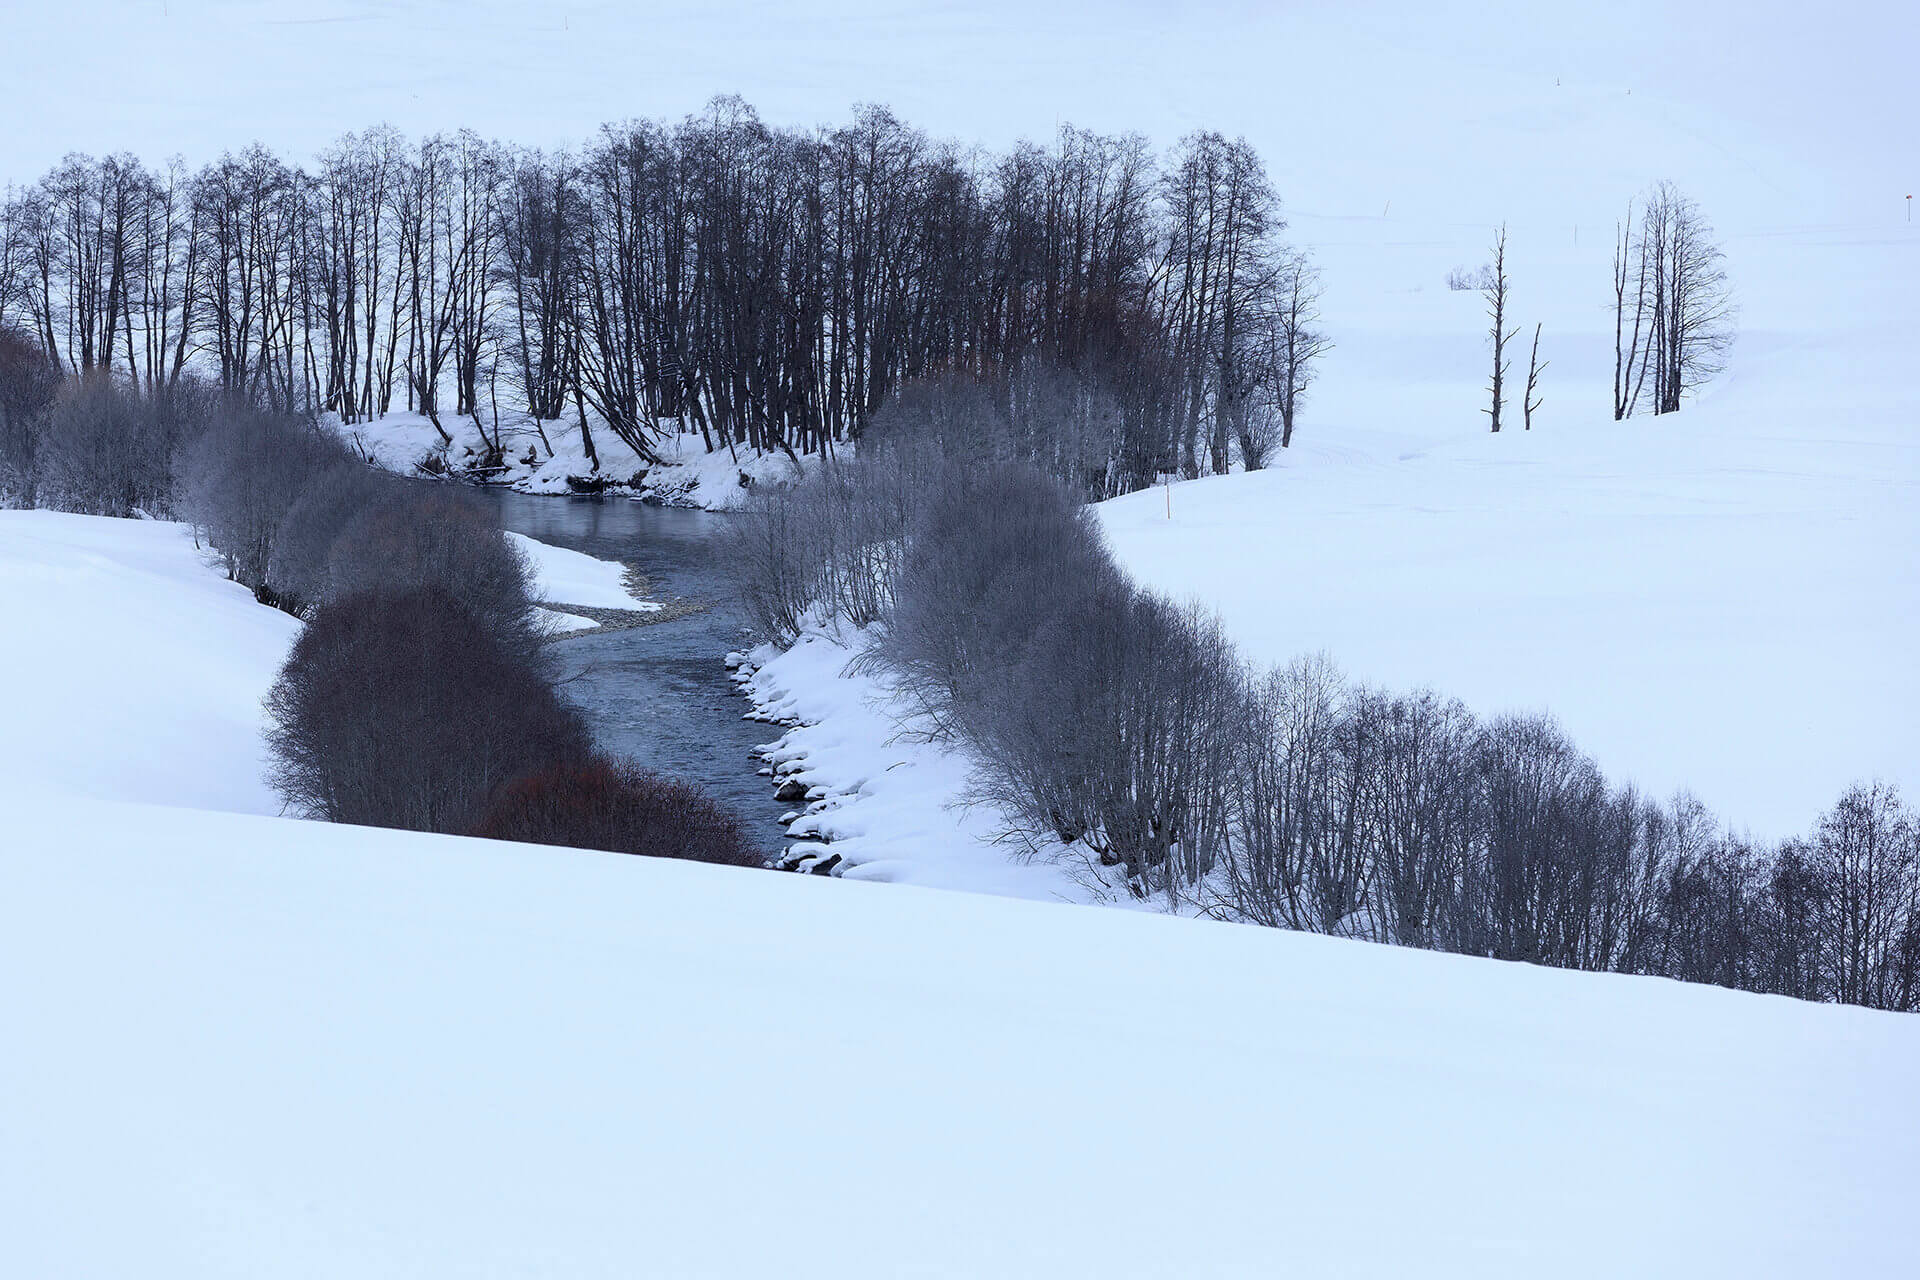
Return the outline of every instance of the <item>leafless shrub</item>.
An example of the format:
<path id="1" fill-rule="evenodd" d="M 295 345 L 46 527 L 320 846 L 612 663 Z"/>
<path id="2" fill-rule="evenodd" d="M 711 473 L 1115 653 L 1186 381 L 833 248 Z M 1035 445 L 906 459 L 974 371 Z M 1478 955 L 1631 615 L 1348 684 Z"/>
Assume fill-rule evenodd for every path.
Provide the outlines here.
<path id="1" fill-rule="evenodd" d="M 945 457 L 981 463 L 1007 461 L 1015 455 L 1010 425 L 997 405 L 987 384 L 963 374 L 950 372 L 905 382 L 868 420 L 859 438 L 863 452 L 929 449 Z"/>
<path id="2" fill-rule="evenodd" d="M 364 512 L 392 494 L 398 484 L 358 461 L 341 461 L 315 474 L 281 519 L 271 547 L 267 581 L 278 597 L 297 613 L 333 595 L 330 564 L 333 547 L 343 530 Z"/>
<path id="3" fill-rule="evenodd" d="M 1902 805 L 1897 789 L 1883 782 L 1853 785 L 1818 823 L 1809 845 L 1809 859 L 1823 887 L 1818 966 L 1827 989 L 1838 1001 L 1910 1009 L 1915 1003 L 1915 934 L 1920 931 L 1920 821 Z"/>
<path id="4" fill-rule="evenodd" d="M 1351 773 L 1340 751 L 1355 735 L 1341 733 L 1347 695 L 1341 675 L 1327 658 L 1320 656 L 1295 660 L 1249 688 L 1243 713 L 1245 729 L 1236 739 L 1232 786 L 1237 843 L 1223 878 L 1224 899 L 1233 916 L 1266 925 L 1324 932 L 1345 931 L 1363 885 L 1354 869 L 1355 851 L 1351 824 L 1344 822 L 1342 784 Z"/>
<path id="5" fill-rule="evenodd" d="M 39 501 L 61 509 L 97 515 L 128 517 L 138 513 L 167 514 L 171 489 L 170 467 L 178 438 L 178 424 L 164 410 L 164 406 L 116 383 L 108 372 L 98 371 L 63 385 L 49 410 L 45 412 L 34 458 Z"/>
<path id="6" fill-rule="evenodd" d="M 57 363 L 47 358 L 30 333 L 0 323 L 0 504 L 35 505 L 38 479 L 37 454 L 44 418 L 54 403 L 61 386 L 61 371 Z"/>
<path id="7" fill-rule="evenodd" d="M 535 590 L 531 567 L 489 516 L 457 490 L 408 488 L 394 492 L 368 507 L 346 524 L 332 545 L 327 564 L 330 599 L 369 591 L 403 593 L 426 590 L 442 592 L 495 639 L 524 660 L 537 663 L 543 637 L 532 613 Z"/>
<path id="8" fill-rule="evenodd" d="M 1005 676 L 990 683 L 991 696 L 961 705 L 959 727 L 982 761 L 980 787 L 1009 812 L 1033 852 L 1065 854 L 1080 844 L 1137 897 L 1159 892 L 1172 904 L 1211 872 L 1227 838 L 1229 776 L 1243 695 L 1238 660 L 1213 619 L 1180 609 L 1109 576 L 1073 595 L 1021 645 Z"/>
<path id="9" fill-rule="evenodd" d="M 1488 287 L 1492 278 L 1492 268 L 1486 264 L 1472 269 L 1462 266 L 1457 266 L 1449 270 L 1446 277 L 1446 283 L 1449 290 L 1457 292 L 1478 292 Z"/>
<path id="10" fill-rule="evenodd" d="M 285 516 L 314 476 L 347 457 L 339 443 L 302 420 L 230 402 L 213 408 L 203 430 L 182 455 L 175 486 L 181 511 L 221 557 L 230 577 L 253 590 L 264 603 L 279 603 L 268 578 L 275 538 Z"/>
<path id="11" fill-rule="evenodd" d="M 586 757 L 590 738 L 577 713 L 559 701 L 542 673 L 441 588 L 405 591 L 370 591 L 333 598 L 319 608 L 300 634 L 267 700 L 272 782 L 291 808 L 306 815 L 337 822 L 441 832 L 471 830 L 494 791 L 509 780 L 550 764 Z"/>
<path id="12" fill-rule="evenodd" d="M 737 815 L 689 782 L 663 777 L 627 762 L 598 757 L 557 762 L 511 782 L 496 795 L 472 833 L 487 838 L 742 866 L 765 866 L 766 857 L 752 849 Z"/>
<path id="13" fill-rule="evenodd" d="M 1037 629 L 1116 575 L 1092 516 L 1077 505 L 1062 487 L 1023 464 L 949 470 L 912 523 L 901 558 L 892 614 L 875 643 L 874 655 L 893 672 L 901 691 L 944 734 L 969 702 L 991 702 L 994 682 L 1019 662 Z"/>

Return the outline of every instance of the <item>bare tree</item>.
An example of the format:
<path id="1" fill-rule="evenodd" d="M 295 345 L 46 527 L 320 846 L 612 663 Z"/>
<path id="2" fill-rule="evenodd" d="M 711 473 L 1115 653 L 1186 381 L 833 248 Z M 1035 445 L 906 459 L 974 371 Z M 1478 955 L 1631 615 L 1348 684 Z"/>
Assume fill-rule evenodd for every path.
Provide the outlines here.
<path id="1" fill-rule="evenodd" d="M 1505 323 L 1509 289 L 1509 282 L 1504 263 L 1507 234 L 1504 223 L 1497 232 L 1488 276 L 1482 290 L 1491 323 L 1490 342 L 1492 353 L 1492 370 L 1490 386 L 1491 408 L 1484 411 L 1490 416 L 1490 431 L 1497 434 L 1501 430 L 1504 404 L 1504 381 L 1509 362 L 1505 354 L 1507 344 L 1518 330 L 1506 330 Z"/>
<path id="2" fill-rule="evenodd" d="M 1827 926 L 1824 930 L 1824 966 L 1834 997 L 1843 1002 L 1890 1007 L 1897 972 L 1898 948 L 1915 907 L 1916 874 L 1920 874 L 1920 835 L 1893 785 L 1877 783 L 1852 787 L 1820 822 L 1813 841 L 1812 855 L 1826 886 Z"/>
<path id="3" fill-rule="evenodd" d="M 1316 374 L 1316 364 L 1334 345 L 1317 327 L 1320 319 L 1318 305 L 1322 292 L 1318 271 L 1303 252 L 1286 252 L 1276 271 L 1269 332 L 1268 375 L 1281 425 L 1279 447 L 1290 448 L 1298 410 Z"/>
<path id="4" fill-rule="evenodd" d="M 1613 284 L 1616 339 L 1613 405 L 1616 420 L 1633 415 L 1651 374 L 1654 413 L 1676 412 L 1684 396 L 1724 369 L 1724 357 L 1733 340 L 1736 310 L 1722 263 L 1724 256 L 1697 204 L 1668 182 L 1661 182 L 1643 199 L 1637 232 L 1629 223 L 1617 229 L 1613 265 Z"/>
<path id="5" fill-rule="evenodd" d="M 1636 378 L 1636 365 L 1643 361 L 1642 328 L 1648 303 L 1646 254 L 1640 252 L 1634 228 L 1633 208 L 1629 206 L 1625 221 L 1617 224 L 1612 262 L 1615 329 L 1615 354 L 1613 384 L 1613 416 L 1616 421 L 1630 416 L 1638 396 L 1639 382 Z M 1632 284 L 1632 328 L 1627 330 L 1628 296 L 1630 280 Z M 1639 378 L 1644 379 L 1644 365 L 1640 365 Z"/>
<path id="6" fill-rule="evenodd" d="M 1548 366 L 1539 360 L 1539 341 L 1542 325 L 1537 323 L 1531 348 L 1527 379 L 1523 399 L 1523 429 L 1530 431 L 1532 414 L 1540 407 L 1542 402 L 1536 394 L 1540 372 Z"/>

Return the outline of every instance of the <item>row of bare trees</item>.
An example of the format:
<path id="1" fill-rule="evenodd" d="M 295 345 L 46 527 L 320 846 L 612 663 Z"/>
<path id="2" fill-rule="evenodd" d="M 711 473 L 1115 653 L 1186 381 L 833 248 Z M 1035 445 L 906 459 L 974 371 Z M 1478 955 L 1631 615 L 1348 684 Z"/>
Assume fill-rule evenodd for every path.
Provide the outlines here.
<path id="1" fill-rule="evenodd" d="M 1252 671 L 1211 617 L 1137 589 L 1109 558 L 1095 523 L 1067 487 L 1004 450 L 983 457 L 966 451 L 987 434 L 978 387 L 951 380 L 907 389 L 877 414 L 869 448 L 820 468 L 794 489 L 759 495 L 737 526 L 731 556 L 755 622 L 779 644 L 824 616 L 862 632 L 861 665 L 882 672 L 910 716 L 904 727 L 963 745 L 977 764 L 973 797 L 1005 817 L 1007 838 L 1034 857 L 1070 864 L 1096 890 L 1239 921 L 1567 968 L 1645 974 L 1894 1009 L 1920 1009 L 1920 822 L 1888 785 L 1852 787 L 1807 837 L 1771 847 L 1732 832 L 1685 794 L 1663 803 L 1611 782 L 1546 715 L 1480 717 L 1452 698 L 1356 687 L 1320 657 Z"/>
<path id="2" fill-rule="evenodd" d="M 600 423 L 646 459 L 664 430 L 698 430 L 710 446 L 813 453 L 855 436 L 894 386 L 943 371 L 988 381 L 1009 418 L 1035 384 L 1072 423 L 1084 486 L 1103 496 L 1148 483 L 1158 474 L 1256 466 L 1289 442 L 1325 338 L 1317 328 L 1318 283 L 1311 263 L 1283 243 L 1281 207 L 1257 155 L 1245 142 L 1201 131 L 1158 159 L 1142 139 L 1063 128 L 1055 140 L 995 156 L 932 138 L 874 107 L 835 129 L 770 128 L 738 99 L 718 99 L 697 118 L 610 124 L 579 150 L 532 152 L 462 133 L 409 142 L 387 126 L 345 136 L 302 168 L 256 144 L 200 169 L 78 156 L 0 202 L 0 313 L 72 374 L 101 369 L 160 392 L 194 370 L 267 409 L 333 412 L 351 424 L 399 410 L 468 417 L 497 448 L 501 407 L 580 429 L 590 457 Z"/>

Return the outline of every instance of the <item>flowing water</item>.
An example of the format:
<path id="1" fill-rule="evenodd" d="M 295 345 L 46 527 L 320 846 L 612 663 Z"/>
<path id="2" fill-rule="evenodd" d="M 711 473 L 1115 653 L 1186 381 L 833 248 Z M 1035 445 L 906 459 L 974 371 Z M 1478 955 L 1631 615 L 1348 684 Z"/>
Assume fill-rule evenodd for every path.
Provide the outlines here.
<path id="1" fill-rule="evenodd" d="M 708 605 L 706 609 L 664 622 L 570 637 L 553 644 L 562 664 L 566 695 L 582 707 L 601 746 L 658 772 L 694 781 L 737 810 L 754 842 L 771 851 L 783 844 L 774 821 L 786 806 L 776 804 L 748 749 L 779 734 L 776 728 L 742 719 L 748 703 L 734 691 L 722 658 L 730 650 L 747 648 L 751 639 L 719 550 L 719 535 L 731 517 L 709 512 L 652 506 L 624 498 L 530 496 L 490 489 L 505 527 L 541 541 L 633 565 L 648 578 L 653 599 L 683 599 Z"/>

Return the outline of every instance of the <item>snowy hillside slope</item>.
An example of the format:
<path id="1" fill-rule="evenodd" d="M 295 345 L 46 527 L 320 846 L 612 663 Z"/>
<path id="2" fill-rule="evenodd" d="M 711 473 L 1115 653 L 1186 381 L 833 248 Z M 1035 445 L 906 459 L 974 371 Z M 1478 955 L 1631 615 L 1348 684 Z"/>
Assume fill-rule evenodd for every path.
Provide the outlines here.
<path id="1" fill-rule="evenodd" d="M 27 795 L 57 795 L 62 808 L 110 799 L 250 813 L 277 813 L 281 803 L 263 782 L 262 699 L 301 624 L 287 614 L 257 604 L 248 590 L 221 577 L 194 546 L 185 526 L 168 522 L 119 520 L 42 511 L 0 510 L 0 669 L 9 674 L 1 701 L 0 776 Z"/>
<path id="2" fill-rule="evenodd" d="M 1910 1260 L 1920 1020 L 1645 979 L 1589 975 L 1130 913 L 371 830 L 104 803 L 79 810 L 9 796 L 8 892 L 0 897 L 0 1009 L 14 1047 L 0 1064 L 0 1225 L 12 1274 L 80 1277 L 757 1276 L 1860 1276 L 1901 1274 Z"/>
<path id="3" fill-rule="evenodd" d="M 1206 0 L 1173 8 L 1144 0 L 1036 5 L 1000 0 L 906 7 L 888 0 L 724 0 L 696 6 L 635 6 L 612 0 L 282 0 L 117 0 L 97 7 L 16 6 L 7 30 L 18 48 L 60 52 L 21 60 L 10 85 L 19 127 L 0 135 L 0 175 L 27 181 L 74 149 L 206 162 L 256 136 L 289 155 L 308 157 L 344 130 L 386 120 L 410 134 L 465 128 L 543 148 L 580 142 L 606 120 L 687 115 L 718 93 L 740 93 L 775 123 L 808 126 L 843 119 L 857 102 L 881 102 L 934 133 L 1003 148 L 1022 137 L 1046 137 L 1060 120 L 1110 132 L 1141 131 L 1163 145 L 1192 128 L 1246 135 L 1266 157 L 1295 212 L 1370 217 L 1389 207 L 1417 220 L 1570 222 L 1611 214 L 1634 188 L 1665 175 L 1692 187 L 1728 230 L 1826 220 L 1874 206 L 1897 219 L 1901 195 L 1915 190 L 1910 66 L 1920 15 L 1904 0 L 1838 0 L 1812 13 L 1785 0 L 1626 0 L 1597 9 L 1502 0 L 1364 0 L 1330 7 Z M 311 91 L 287 92 L 289 67 Z"/>
<path id="4" fill-rule="evenodd" d="M 1145 492 L 1102 505 L 1103 522 L 1120 561 L 1144 584 L 1215 607 L 1250 655 L 1266 662 L 1323 649 L 1359 680 L 1400 689 L 1427 684 L 1484 712 L 1550 709 L 1611 774 L 1662 794 L 1686 785 L 1727 819 L 1772 839 L 1801 831 L 1849 782 L 1880 775 L 1920 793 L 1920 387 L 1911 376 L 1920 341 L 1920 229 L 1821 227 L 1728 242 L 1729 269 L 1743 305 L 1743 328 L 1726 373 L 1676 415 L 1611 421 L 1607 247 L 1514 240 L 1516 309 L 1530 339 L 1532 317 L 1544 314 L 1545 401 L 1532 430 L 1485 431 L 1487 339 L 1480 297 L 1443 288 L 1447 260 L 1466 261 L 1475 240 L 1457 233 L 1393 253 L 1376 225 L 1349 228 L 1341 273 L 1329 264 L 1328 328 L 1338 342 L 1292 448 L 1268 471 L 1175 485 L 1172 494 Z"/>

